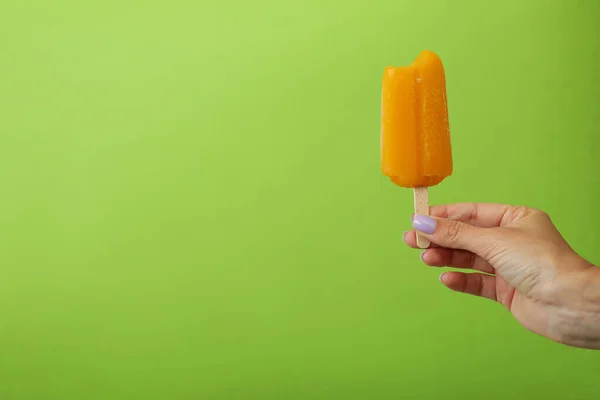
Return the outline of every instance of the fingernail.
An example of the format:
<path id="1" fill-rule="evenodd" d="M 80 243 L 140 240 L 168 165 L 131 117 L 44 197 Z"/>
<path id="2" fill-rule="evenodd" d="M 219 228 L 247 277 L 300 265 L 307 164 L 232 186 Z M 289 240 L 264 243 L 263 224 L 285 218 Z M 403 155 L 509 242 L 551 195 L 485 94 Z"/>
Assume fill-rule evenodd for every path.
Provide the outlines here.
<path id="1" fill-rule="evenodd" d="M 424 262 L 423 258 L 425 253 L 426 253 L 427 250 L 423 251 L 419 254 L 421 255 L 419 256 L 421 261 Z"/>
<path id="2" fill-rule="evenodd" d="M 443 279 L 444 273 L 443 273 L 439 275 L 439 278 L 440 282 L 444 283 L 443 282 Z"/>
<path id="3" fill-rule="evenodd" d="M 404 231 L 406 232 L 403 232 L 402 238 L 405 243 L 406 241 L 406 236 L 408 232 L 409 231 Z"/>
<path id="4" fill-rule="evenodd" d="M 428 234 L 432 234 L 435 230 L 437 224 L 436 220 L 427 216 L 423 215 L 416 215 L 413 221 L 413 227 L 417 230 L 424 233 Z"/>

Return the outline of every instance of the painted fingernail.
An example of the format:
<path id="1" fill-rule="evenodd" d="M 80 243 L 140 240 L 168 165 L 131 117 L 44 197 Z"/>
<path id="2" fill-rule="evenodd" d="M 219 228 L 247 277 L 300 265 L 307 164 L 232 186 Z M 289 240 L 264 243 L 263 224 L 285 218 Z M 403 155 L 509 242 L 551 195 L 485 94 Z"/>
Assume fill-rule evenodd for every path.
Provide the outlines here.
<path id="1" fill-rule="evenodd" d="M 423 215 L 416 215 L 413 221 L 413 227 L 417 230 L 424 233 L 428 234 L 432 234 L 435 230 L 437 224 L 436 220 L 430 217 Z"/>

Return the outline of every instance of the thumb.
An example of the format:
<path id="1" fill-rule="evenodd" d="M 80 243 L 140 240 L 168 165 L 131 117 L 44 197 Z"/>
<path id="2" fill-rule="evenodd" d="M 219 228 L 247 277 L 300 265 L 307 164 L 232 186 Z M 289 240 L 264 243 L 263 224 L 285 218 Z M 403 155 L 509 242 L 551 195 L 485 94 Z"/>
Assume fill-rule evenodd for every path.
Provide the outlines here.
<path id="1" fill-rule="evenodd" d="M 431 242 L 443 247 L 454 249 L 463 249 L 481 255 L 482 250 L 490 247 L 497 239 L 493 228 L 481 228 L 458 221 L 422 215 L 415 215 L 413 222 L 413 227 Z"/>

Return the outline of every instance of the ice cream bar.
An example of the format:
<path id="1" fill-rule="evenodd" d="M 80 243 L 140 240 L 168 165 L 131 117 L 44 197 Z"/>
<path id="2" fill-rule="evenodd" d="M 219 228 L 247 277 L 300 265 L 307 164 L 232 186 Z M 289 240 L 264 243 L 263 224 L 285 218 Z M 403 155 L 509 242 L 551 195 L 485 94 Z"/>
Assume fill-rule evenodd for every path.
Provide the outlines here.
<path id="1" fill-rule="evenodd" d="M 389 177 L 391 181 L 400 186 L 415 189 L 415 213 L 428 214 L 427 187 L 437 185 L 453 173 L 444 68 L 439 57 L 431 51 L 423 51 L 409 67 L 389 67 L 384 70 L 382 93 L 381 161 L 383 174 Z M 419 247 L 426 247 L 430 244 L 419 236 Z"/>

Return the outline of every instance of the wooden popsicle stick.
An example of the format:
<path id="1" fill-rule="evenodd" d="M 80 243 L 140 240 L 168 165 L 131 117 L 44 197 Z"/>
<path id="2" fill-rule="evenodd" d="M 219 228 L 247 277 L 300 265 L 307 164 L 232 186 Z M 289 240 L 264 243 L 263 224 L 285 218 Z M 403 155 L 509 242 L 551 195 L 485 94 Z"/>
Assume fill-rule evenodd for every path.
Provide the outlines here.
<path id="1" fill-rule="evenodd" d="M 428 187 L 415 187 L 414 190 L 414 204 L 415 214 L 425 215 L 429 215 L 428 194 Z M 430 242 L 419 233 L 417 232 L 416 238 L 417 240 L 417 246 L 420 248 L 429 248 Z"/>

